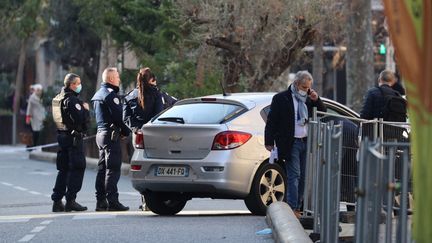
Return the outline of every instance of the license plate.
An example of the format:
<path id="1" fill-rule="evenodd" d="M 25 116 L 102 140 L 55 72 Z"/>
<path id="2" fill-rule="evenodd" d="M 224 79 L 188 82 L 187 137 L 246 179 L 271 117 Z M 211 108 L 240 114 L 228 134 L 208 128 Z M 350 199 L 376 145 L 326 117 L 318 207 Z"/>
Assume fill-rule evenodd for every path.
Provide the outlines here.
<path id="1" fill-rule="evenodd" d="M 155 172 L 155 176 L 163 176 L 182 177 L 187 177 L 189 173 L 189 168 L 184 166 L 157 166 Z"/>

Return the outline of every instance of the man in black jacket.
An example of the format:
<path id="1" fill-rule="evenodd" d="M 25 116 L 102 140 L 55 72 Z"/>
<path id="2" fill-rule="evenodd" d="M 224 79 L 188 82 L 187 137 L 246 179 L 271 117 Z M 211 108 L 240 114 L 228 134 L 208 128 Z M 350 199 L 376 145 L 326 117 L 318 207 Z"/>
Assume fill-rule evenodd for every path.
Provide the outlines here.
<path id="1" fill-rule="evenodd" d="M 267 150 L 271 151 L 276 144 L 279 158 L 285 160 L 288 186 L 287 195 L 287 201 L 291 208 L 295 211 L 298 217 L 304 190 L 306 159 L 307 122 L 312 113 L 312 107 L 316 107 L 321 111 L 327 111 L 315 90 L 311 89 L 313 81 L 312 75 L 306 71 L 299 71 L 295 76 L 294 82 L 289 86 L 287 90 L 279 93 L 273 97 L 265 129 L 265 146 Z"/>
<path id="2" fill-rule="evenodd" d="M 396 78 L 392 71 L 385 70 L 380 73 L 378 80 L 378 87 L 374 87 L 368 90 L 364 100 L 363 106 L 360 113 L 360 117 L 364 119 L 368 119 L 369 120 L 377 118 L 383 118 L 383 113 L 386 103 L 386 99 L 384 94 L 395 94 L 396 96 L 396 91 L 391 88 L 396 82 Z"/>
<path id="3" fill-rule="evenodd" d="M 371 120 L 377 118 L 383 118 L 385 121 L 406 122 L 406 103 L 399 92 L 393 89 L 392 87 L 397 81 L 396 77 L 392 71 L 388 70 L 385 70 L 380 73 L 378 80 L 378 87 L 374 87 L 368 90 L 364 100 L 363 106 L 360 113 L 360 118 Z M 384 140 L 393 139 L 401 140 L 404 129 L 394 126 L 384 124 Z M 372 130 L 373 132 L 372 124 L 364 124 L 363 129 L 363 136 L 372 138 Z M 394 105 L 390 111 L 389 97 L 395 97 L 405 102 L 395 106 Z M 396 115 L 391 115 L 396 110 Z"/>

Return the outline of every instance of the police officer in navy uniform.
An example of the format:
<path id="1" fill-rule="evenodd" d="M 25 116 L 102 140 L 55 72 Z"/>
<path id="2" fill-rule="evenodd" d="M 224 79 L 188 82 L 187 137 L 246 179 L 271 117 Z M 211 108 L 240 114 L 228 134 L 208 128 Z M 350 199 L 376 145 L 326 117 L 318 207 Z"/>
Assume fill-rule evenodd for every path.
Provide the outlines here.
<path id="1" fill-rule="evenodd" d="M 99 154 L 98 171 L 95 185 L 97 202 L 96 207 L 96 211 L 126 211 L 130 209 L 119 202 L 117 184 L 119 180 L 121 172 L 121 152 L 120 137 L 127 137 L 130 132 L 127 126 L 123 123 L 122 116 L 122 105 L 120 97 L 118 96 L 120 81 L 119 74 L 116 68 L 106 68 L 102 74 L 102 78 L 103 82 L 100 89 L 96 92 L 92 99 L 94 107 L 97 125 L 97 129 L 96 142 L 99 149 Z"/>
<path id="2" fill-rule="evenodd" d="M 84 173 L 86 166 L 86 162 L 82 139 L 87 129 L 89 120 L 89 104 L 82 102 L 78 96 L 82 88 L 80 76 L 69 72 L 64 79 L 64 86 L 59 94 L 52 100 L 52 109 L 53 117 L 57 127 L 57 139 L 60 148 L 58 152 L 56 161 L 58 173 L 51 198 L 54 201 L 52 210 L 53 212 L 72 211 L 84 211 L 88 208 L 81 205 L 75 201 L 76 197 L 82 186 Z M 62 199 L 64 195 L 66 198 L 66 205 L 63 204 Z"/>

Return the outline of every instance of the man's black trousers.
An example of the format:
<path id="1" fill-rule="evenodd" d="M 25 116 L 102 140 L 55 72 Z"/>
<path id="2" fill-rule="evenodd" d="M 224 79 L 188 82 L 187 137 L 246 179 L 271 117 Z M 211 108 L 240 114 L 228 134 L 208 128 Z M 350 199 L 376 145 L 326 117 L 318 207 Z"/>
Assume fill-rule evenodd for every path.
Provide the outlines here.
<path id="1" fill-rule="evenodd" d="M 109 203 L 113 203 L 118 202 L 118 191 L 117 184 L 119 180 L 121 172 L 121 151 L 120 140 L 114 141 L 111 140 L 111 130 L 98 130 L 96 137 L 96 142 L 98 146 L 99 150 L 99 154 L 98 171 L 95 184 L 96 190 L 96 197 L 98 201 L 107 199 Z"/>
<path id="2" fill-rule="evenodd" d="M 58 132 L 57 138 L 59 145 L 60 149 L 57 153 L 56 165 L 57 165 L 58 172 L 54 188 L 53 189 L 53 193 L 51 197 L 53 201 L 59 201 L 65 196 L 67 201 L 75 200 L 77 193 L 81 190 L 85 168 L 86 168 L 86 161 L 84 152 L 83 147 L 83 143 L 82 139 L 76 140 L 75 147 L 73 143 L 74 137 L 67 132 Z"/>

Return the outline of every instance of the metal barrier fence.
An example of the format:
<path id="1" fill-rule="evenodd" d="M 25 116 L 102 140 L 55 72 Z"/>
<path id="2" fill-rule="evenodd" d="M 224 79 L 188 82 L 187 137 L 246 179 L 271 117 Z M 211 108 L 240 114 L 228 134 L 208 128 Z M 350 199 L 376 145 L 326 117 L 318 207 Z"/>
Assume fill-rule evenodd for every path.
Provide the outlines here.
<path id="1" fill-rule="evenodd" d="M 379 242 L 411 242 L 410 232 L 408 232 L 410 225 L 408 222 L 408 185 L 410 180 L 409 175 L 410 167 L 409 150 L 410 144 L 401 142 L 371 142 L 367 137 L 362 143 L 360 147 L 359 178 L 359 183 L 357 191 L 357 207 L 355 231 L 355 242 L 368 242 L 372 243 Z M 401 178 L 395 178 L 395 162 L 399 152 L 396 150 L 401 150 L 403 155 L 401 161 L 402 166 L 401 171 Z M 400 207 L 394 207 L 395 195 L 399 190 L 398 184 L 400 184 Z M 398 210 L 397 225 L 393 226 L 393 210 Z M 380 230 L 381 217 L 385 211 L 385 228 Z M 378 151 L 384 149 L 385 153 Z M 395 230 L 395 235 L 392 234 Z"/>
<path id="2" fill-rule="evenodd" d="M 356 209 L 356 242 L 364 242 L 372 240 L 378 233 L 381 238 L 385 235 L 386 242 L 392 242 L 392 220 L 393 210 L 387 214 L 386 225 L 385 229 L 379 230 L 380 220 L 372 220 L 381 215 L 381 211 L 388 208 L 392 209 L 399 215 L 397 241 L 402 242 L 407 242 L 406 232 L 407 226 L 407 195 L 411 185 L 408 170 L 410 164 L 409 147 L 409 124 L 388 122 L 377 120 L 371 121 L 334 114 L 315 111 L 313 117 L 309 123 L 308 136 L 308 148 L 304 203 L 304 213 L 314 216 L 313 232 L 320 235 L 321 242 L 337 242 L 339 225 L 339 206 L 341 201 L 345 203 L 350 211 Z M 398 184 L 406 185 L 406 193 L 400 193 L 400 208 L 394 205 L 395 192 Z M 362 191 L 366 185 L 374 185 L 366 190 L 376 192 L 374 196 L 370 196 L 365 199 Z M 381 162 L 364 162 L 370 160 L 373 155 Z M 365 141 L 374 141 L 373 145 L 369 143 L 365 146 Z M 374 154 L 370 155 L 367 151 L 374 151 Z M 369 228 L 357 228 L 363 225 Z M 364 233 L 364 238 L 357 238 Z M 372 145 L 374 149 L 365 148 Z M 339 143 L 334 140 L 337 136 Z"/>
<path id="3" fill-rule="evenodd" d="M 319 233 L 322 242 L 338 242 L 340 198 L 341 170 L 343 127 L 341 123 L 335 125 L 333 120 L 325 124 L 318 119 L 309 123 L 308 142 L 308 155 L 306 173 L 305 191 L 304 204 L 304 211 L 308 213 L 312 213 L 314 218 L 314 233 Z"/>

